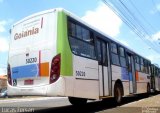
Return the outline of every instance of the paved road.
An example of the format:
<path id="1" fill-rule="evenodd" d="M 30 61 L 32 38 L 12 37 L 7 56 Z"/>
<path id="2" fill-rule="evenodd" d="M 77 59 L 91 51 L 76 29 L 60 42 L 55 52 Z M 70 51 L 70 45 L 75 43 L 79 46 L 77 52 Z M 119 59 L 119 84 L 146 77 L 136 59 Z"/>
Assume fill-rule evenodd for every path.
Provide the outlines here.
<path id="1" fill-rule="evenodd" d="M 45 108 L 56 107 L 68 105 L 70 104 L 67 99 L 66 97 L 28 97 L 28 98 L 26 97 L 24 98 L 10 99 L 0 100 L 0 107 L 34 107 Z"/>
<path id="2" fill-rule="evenodd" d="M 66 97 L 31 97 L 27 98 L 9 99 L 4 99 L 0 100 L 0 112 L 24 112 L 26 109 L 27 111 L 25 112 L 41 112 L 50 112 L 57 113 L 61 112 L 68 113 L 160 113 L 160 94 L 156 94 L 149 97 L 148 97 L 144 95 L 139 95 L 135 97 L 125 97 L 121 106 L 118 106 L 114 104 L 112 99 L 107 99 L 104 101 L 91 101 L 85 105 L 76 107 L 71 105 Z"/>

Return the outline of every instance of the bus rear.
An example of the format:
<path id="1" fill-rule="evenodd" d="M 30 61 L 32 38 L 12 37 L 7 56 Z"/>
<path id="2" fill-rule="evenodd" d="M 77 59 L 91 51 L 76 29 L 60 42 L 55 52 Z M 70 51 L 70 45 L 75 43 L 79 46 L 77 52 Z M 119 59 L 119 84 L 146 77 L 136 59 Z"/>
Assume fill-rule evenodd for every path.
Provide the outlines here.
<path id="1" fill-rule="evenodd" d="M 47 90 L 49 90 L 49 88 L 45 86 L 50 86 L 50 84 L 55 82 L 59 77 L 60 69 L 60 54 L 57 53 L 57 47 L 56 49 L 57 43 L 57 14 L 56 10 L 51 10 L 39 13 L 38 13 L 25 18 L 14 25 L 13 26 L 11 30 L 11 37 L 9 54 L 8 67 L 8 94 L 11 95 L 47 95 Z"/>

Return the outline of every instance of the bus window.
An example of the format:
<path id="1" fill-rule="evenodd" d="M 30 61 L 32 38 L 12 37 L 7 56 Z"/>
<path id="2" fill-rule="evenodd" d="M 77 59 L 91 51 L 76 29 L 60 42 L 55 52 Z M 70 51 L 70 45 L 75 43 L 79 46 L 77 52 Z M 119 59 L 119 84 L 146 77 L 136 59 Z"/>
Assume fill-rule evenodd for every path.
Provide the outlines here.
<path id="1" fill-rule="evenodd" d="M 131 72 L 132 70 L 131 57 L 131 56 L 128 52 L 127 54 L 128 66 L 128 71 Z"/>
<path id="2" fill-rule="evenodd" d="M 135 62 L 136 70 L 139 71 L 140 71 L 140 70 L 139 57 L 137 56 L 135 56 Z"/>
<path id="3" fill-rule="evenodd" d="M 103 65 L 106 66 L 107 66 L 107 50 L 105 42 L 102 42 L 102 46 L 103 56 Z"/>
<path id="4" fill-rule="evenodd" d="M 113 43 L 111 43 L 111 51 L 116 54 L 118 53 L 117 50 L 117 45 Z"/>
<path id="5" fill-rule="evenodd" d="M 69 22 L 69 30 L 68 30 L 70 35 L 73 37 L 77 36 L 76 35 L 76 25 L 73 23 Z"/>
<path id="6" fill-rule="evenodd" d="M 97 42 L 97 49 L 98 53 L 97 51 L 98 56 L 98 60 L 100 65 L 102 65 L 102 58 L 101 54 L 102 56 L 101 48 L 101 44 L 99 40 Z"/>
<path id="7" fill-rule="evenodd" d="M 141 72 L 144 72 L 144 62 L 143 58 L 140 58 L 140 66 Z"/>
<path id="8" fill-rule="evenodd" d="M 119 51 L 120 59 L 120 63 L 122 67 L 126 67 L 126 62 L 125 56 L 124 52 L 125 54 L 124 49 L 125 48 L 119 47 Z"/>
<path id="9" fill-rule="evenodd" d="M 111 43 L 111 56 L 112 64 L 119 65 L 120 65 L 119 60 L 117 48 L 117 45 L 113 43 Z"/>
<path id="10" fill-rule="evenodd" d="M 144 72 L 147 73 L 148 73 L 148 61 L 146 60 L 144 60 Z"/>
<path id="11" fill-rule="evenodd" d="M 76 37 L 80 39 L 82 39 L 82 31 L 81 26 L 77 25 L 76 26 Z"/>
<path id="12" fill-rule="evenodd" d="M 90 33 L 89 30 L 85 29 L 86 28 L 82 28 L 82 34 L 83 40 L 87 42 L 91 42 L 93 38 L 90 37 Z"/>
<path id="13" fill-rule="evenodd" d="M 125 56 L 124 52 L 124 48 L 120 47 L 119 46 L 120 56 L 124 57 Z"/>
<path id="14" fill-rule="evenodd" d="M 90 37 L 90 31 L 84 28 L 76 23 L 76 24 L 74 23 L 73 25 L 72 21 L 69 21 L 68 26 L 69 40 L 72 52 L 77 55 L 86 57 L 94 59 L 96 59 L 95 52 L 95 48 L 94 44 L 93 37 Z M 76 36 L 73 36 L 75 32 L 76 30 Z"/>

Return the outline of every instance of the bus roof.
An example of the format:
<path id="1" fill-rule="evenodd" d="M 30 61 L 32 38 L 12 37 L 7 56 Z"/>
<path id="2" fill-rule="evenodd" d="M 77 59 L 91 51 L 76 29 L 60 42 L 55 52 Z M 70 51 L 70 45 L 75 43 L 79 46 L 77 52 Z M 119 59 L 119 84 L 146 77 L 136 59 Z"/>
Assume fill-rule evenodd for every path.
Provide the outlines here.
<path id="1" fill-rule="evenodd" d="M 36 13 L 35 13 L 24 18 L 18 21 L 14 24 L 13 23 L 13 27 L 25 21 L 35 17 L 41 15 L 49 13 L 54 12 L 58 10 L 62 10 L 62 8 L 53 8 L 55 9 L 51 9 L 43 11 Z"/>
<path id="2" fill-rule="evenodd" d="M 82 23 L 94 31 L 95 31 L 112 41 L 119 44 L 120 45 L 124 47 L 131 52 L 138 55 L 139 56 L 140 56 L 150 61 L 149 59 L 144 57 L 141 55 L 137 53 L 132 49 L 123 44 L 119 41 L 111 37 L 105 33 L 94 27 L 95 26 L 90 25 L 81 19 L 79 19 L 81 18 L 72 13 L 62 8 L 53 8 L 55 9 L 51 9 L 39 12 L 26 17 L 19 21 L 14 24 L 13 24 L 12 28 L 13 27 L 27 20 L 35 17 L 41 15 L 54 12 L 58 11 L 62 11 L 72 18 L 80 22 L 81 23 Z"/>

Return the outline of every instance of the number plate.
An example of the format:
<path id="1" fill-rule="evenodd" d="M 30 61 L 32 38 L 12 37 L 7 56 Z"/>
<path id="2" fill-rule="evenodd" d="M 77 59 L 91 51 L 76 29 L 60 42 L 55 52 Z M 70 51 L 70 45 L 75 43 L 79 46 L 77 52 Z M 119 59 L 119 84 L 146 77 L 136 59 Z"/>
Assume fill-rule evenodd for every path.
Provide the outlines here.
<path id="1" fill-rule="evenodd" d="M 33 85 L 33 80 L 32 79 L 28 79 L 24 81 L 24 85 Z"/>

